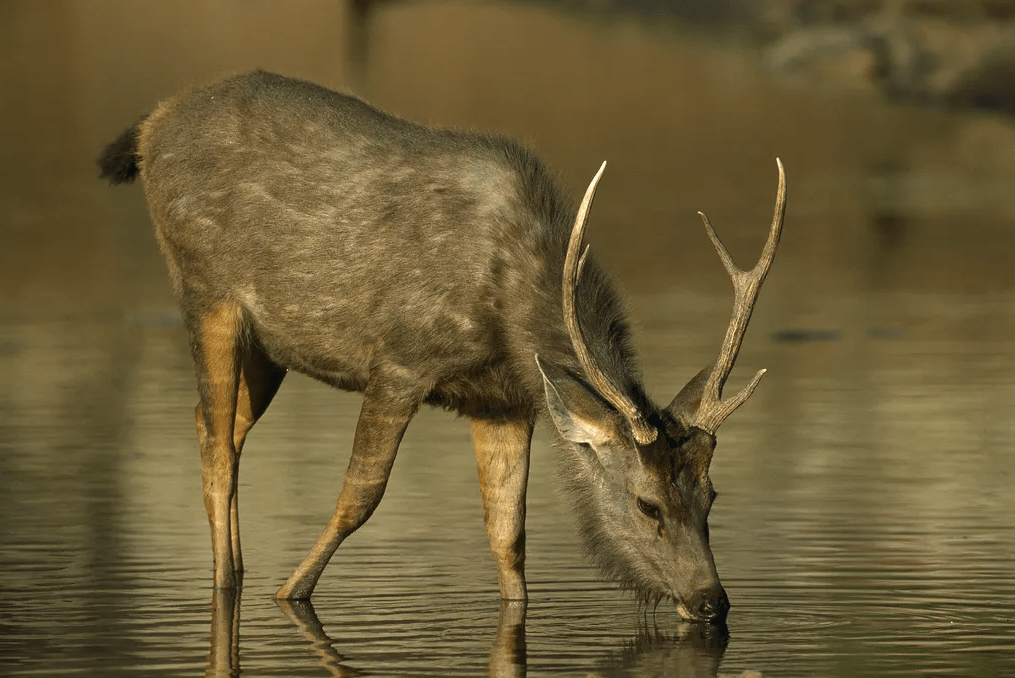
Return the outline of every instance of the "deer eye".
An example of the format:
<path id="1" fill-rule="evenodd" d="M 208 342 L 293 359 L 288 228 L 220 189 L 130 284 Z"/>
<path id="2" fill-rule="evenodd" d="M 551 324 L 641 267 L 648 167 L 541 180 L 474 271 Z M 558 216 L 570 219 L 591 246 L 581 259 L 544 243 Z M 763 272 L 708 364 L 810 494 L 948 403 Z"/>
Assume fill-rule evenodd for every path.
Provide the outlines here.
<path id="1" fill-rule="evenodd" d="M 638 509 L 646 516 L 654 520 L 659 520 L 661 515 L 659 507 L 639 497 L 637 500 Z"/>

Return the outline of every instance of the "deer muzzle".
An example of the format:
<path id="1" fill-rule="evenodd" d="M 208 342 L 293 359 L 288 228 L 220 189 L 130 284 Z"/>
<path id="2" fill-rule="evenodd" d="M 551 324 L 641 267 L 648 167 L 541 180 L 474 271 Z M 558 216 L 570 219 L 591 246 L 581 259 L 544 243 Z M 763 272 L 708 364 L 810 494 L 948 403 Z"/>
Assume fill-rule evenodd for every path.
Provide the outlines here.
<path id="1" fill-rule="evenodd" d="M 717 585 L 700 591 L 695 594 L 686 606 L 681 606 L 681 612 L 686 614 L 691 620 L 712 623 L 721 623 L 725 621 L 730 607 L 729 600 L 723 586 Z"/>

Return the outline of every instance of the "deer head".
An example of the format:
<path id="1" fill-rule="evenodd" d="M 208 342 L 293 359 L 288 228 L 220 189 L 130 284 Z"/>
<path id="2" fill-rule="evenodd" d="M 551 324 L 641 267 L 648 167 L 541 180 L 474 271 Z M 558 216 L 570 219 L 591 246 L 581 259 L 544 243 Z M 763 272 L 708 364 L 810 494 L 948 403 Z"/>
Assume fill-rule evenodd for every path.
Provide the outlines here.
<path id="1" fill-rule="evenodd" d="M 715 433 L 724 420 L 751 395 L 766 370 L 759 371 L 742 391 L 725 401 L 721 393 L 739 351 L 759 291 L 776 253 L 785 213 L 786 187 L 783 166 L 778 160 L 779 182 L 774 219 L 760 260 L 750 272 L 736 266 L 703 213 L 699 214 L 726 270 L 732 278 L 735 292 L 734 308 L 717 361 L 692 378 L 666 408 L 640 407 L 598 367 L 585 341 L 576 313 L 575 292 L 587 252 L 580 247 L 594 195 L 606 163 L 593 178 L 578 211 L 566 255 L 563 277 L 563 317 L 583 375 L 535 357 L 543 378 L 548 410 L 565 444 L 560 458 L 563 483 L 572 500 L 587 553 L 605 573 L 649 603 L 671 598 L 684 618 L 721 623 L 730 606 L 719 580 L 709 543 L 708 516 L 716 495 L 708 474 L 716 442 Z"/>

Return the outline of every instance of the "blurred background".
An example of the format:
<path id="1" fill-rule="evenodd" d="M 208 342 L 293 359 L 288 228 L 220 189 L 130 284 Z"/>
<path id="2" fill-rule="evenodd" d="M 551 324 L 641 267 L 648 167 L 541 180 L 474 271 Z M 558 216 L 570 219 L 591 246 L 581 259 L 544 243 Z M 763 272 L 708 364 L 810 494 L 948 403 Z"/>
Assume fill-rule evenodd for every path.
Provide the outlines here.
<path id="1" fill-rule="evenodd" d="M 0 506 L 0 674 L 182 674 L 292 674 L 381 675 L 479 675 L 497 665 L 531 675 L 901 675 L 1015 675 L 1015 495 L 1012 491 L 1015 392 L 1015 1 L 989 0 L 570 1 L 566 2 L 223 0 L 173 2 L 8 0 L 0 4 Z M 330 514 L 349 453 L 359 399 L 291 375 L 245 450 L 240 480 L 247 574 L 239 639 L 211 615 L 211 558 L 192 415 L 196 394 L 187 343 L 138 186 L 110 188 L 95 178 L 97 152 L 164 97 L 211 79 L 258 67 L 356 93 L 383 110 L 421 123 L 503 133 L 534 148 L 574 196 L 607 159 L 587 239 L 627 293 L 649 391 L 664 403 L 717 352 L 733 296 L 695 212 L 705 211 L 742 267 L 758 256 L 774 203 L 777 155 L 787 167 L 789 203 L 782 245 L 754 315 L 731 387 L 762 366 L 770 370 L 752 401 L 723 427 L 711 476 L 721 495 L 710 524 L 717 565 L 732 602 L 727 639 L 703 638 L 665 609 L 652 616 L 596 578 L 573 543 L 567 512 L 554 489 L 552 440 L 544 427 L 534 443 L 529 508 L 529 577 L 533 602 L 522 621 L 500 612 L 466 425 L 441 412 L 422 412 L 407 434 L 385 501 L 369 524 L 342 546 L 314 596 L 318 617 L 280 612 L 270 596 L 306 552 Z"/>

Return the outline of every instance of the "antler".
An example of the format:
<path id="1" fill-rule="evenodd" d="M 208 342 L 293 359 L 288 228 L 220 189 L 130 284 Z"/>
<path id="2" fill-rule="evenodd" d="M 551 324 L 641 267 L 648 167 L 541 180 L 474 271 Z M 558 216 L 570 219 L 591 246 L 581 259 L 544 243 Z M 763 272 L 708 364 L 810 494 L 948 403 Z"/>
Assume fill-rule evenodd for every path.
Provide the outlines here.
<path id="1" fill-rule="evenodd" d="M 563 312 L 565 324 L 578 360 L 590 383 L 602 397 L 623 415 L 631 427 L 634 438 L 640 444 L 648 444 L 655 440 L 657 433 L 654 428 L 648 425 L 632 401 L 610 382 L 594 360 L 583 338 L 577 316 L 575 298 L 578 279 L 588 251 L 588 246 L 579 256 L 584 232 L 597 186 L 606 166 L 604 162 L 587 189 L 578 211 L 570 239 L 564 265 L 563 282 Z"/>
<path id="2" fill-rule="evenodd" d="M 782 162 L 777 158 L 779 181 L 774 217 L 769 235 L 760 259 L 754 268 L 748 272 L 738 268 L 703 213 L 699 213 L 723 264 L 732 279 L 735 291 L 735 304 L 719 356 L 705 385 L 693 425 L 714 435 L 717 429 L 730 414 L 747 400 L 760 381 L 766 370 L 760 370 L 746 387 L 734 397 L 726 401 L 721 400 L 722 390 L 735 362 L 761 286 L 773 261 L 781 233 L 786 205 L 786 184 Z"/>

